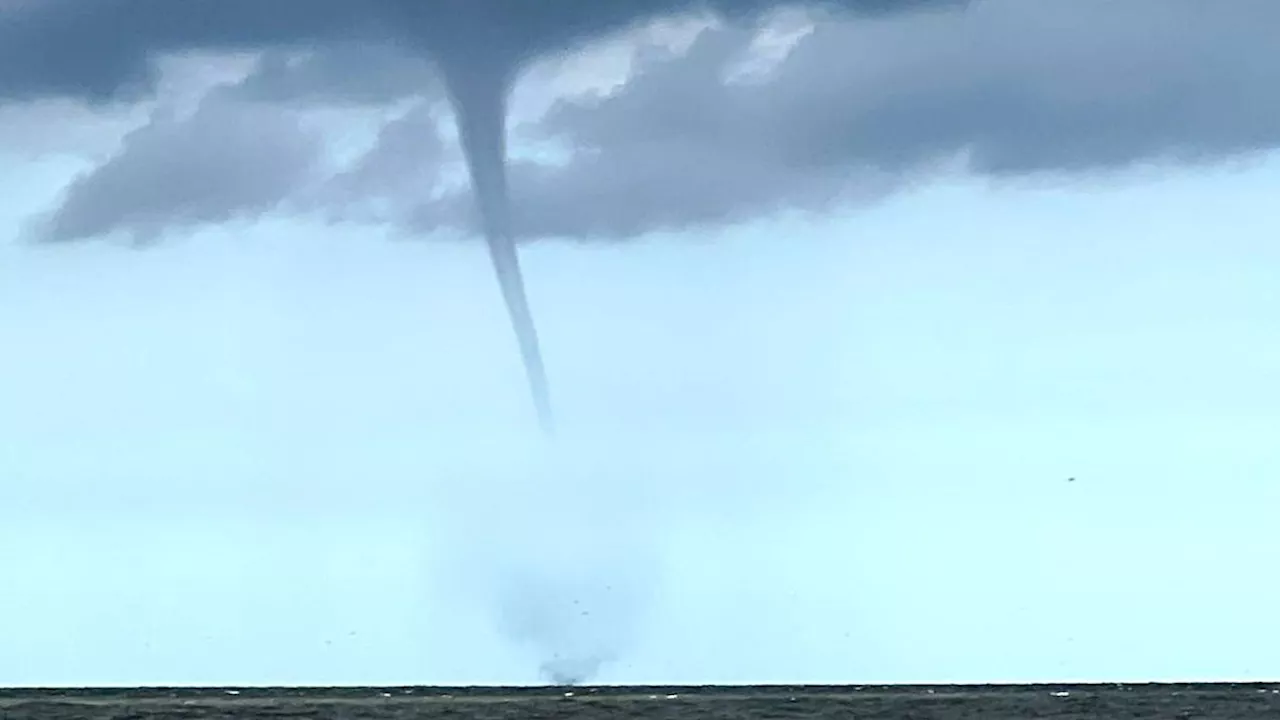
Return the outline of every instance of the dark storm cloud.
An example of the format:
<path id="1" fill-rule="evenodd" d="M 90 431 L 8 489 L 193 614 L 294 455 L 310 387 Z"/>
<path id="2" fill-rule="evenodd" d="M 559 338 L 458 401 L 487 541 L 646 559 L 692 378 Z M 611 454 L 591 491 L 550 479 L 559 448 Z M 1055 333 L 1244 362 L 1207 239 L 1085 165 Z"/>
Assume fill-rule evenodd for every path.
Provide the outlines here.
<path id="1" fill-rule="evenodd" d="M 650 58 L 618 94 L 599 101 L 569 100 L 520 134 L 555 140 L 571 150 L 570 162 L 555 165 L 515 164 L 511 180 L 517 225 L 524 236 L 630 237 L 650 230 L 735 222 L 787 208 L 817 209 L 875 198 L 961 155 L 971 171 L 1005 178 L 1039 172 L 1089 172 L 1148 162 L 1206 162 L 1276 146 L 1280 138 L 1280 48 L 1270 31 L 1280 23 L 1280 2 L 1248 0 L 1209 5 L 1193 0 L 1026 2 L 987 0 L 958 13 L 932 13 L 884 22 L 824 22 L 770 76 L 758 82 L 722 83 L 725 68 L 746 51 L 751 33 L 731 27 L 706 32 L 688 55 Z M 101 98 L 146 75 L 148 53 L 187 47 L 270 47 L 238 92 L 249 99 L 375 105 L 417 94 L 440 93 L 422 49 L 450 45 L 431 21 L 479 27 L 500 3 L 468 3 L 462 17 L 434 15 L 451 3 L 402 5 L 386 0 L 359 6 L 333 0 L 276 3 L 276 12 L 309 12 L 306 19 L 288 27 L 258 15 L 261 4 L 228 0 L 216 6 L 196 5 L 206 24 L 170 19 L 83 45 L 109 59 L 95 64 L 68 58 L 20 72 L 16 63 L 0 63 L 0 92 L 13 98 L 61 92 Z M 420 122 L 422 148 L 411 152 L 412 134 L 389 128 L 381 145 L 352 172 L 327 184 L 322 195 L 308 189 L 302 205 L 315 209 L 323 196 L 329 217 L 398 220 L 412 214 L 416 228 L 473 228 L 469 196 L 433 197 L 438 164 L 409 173 L 405 164 L 442 162 L 437 134 Z M 493 26 L 510 54 L 525 55 L 675 7 L 672 3 L 640 2 L 603 6 L 587 19 L 562 16 L 579 4 L 514 4 L 521 27 Z M 86 7 L 134 8 L 148 16 L 175 5 L 144 0 L 53 0 L 9 10 L 0 31 L 0 54 L 21 59 L 6 35 L 31 26 L 67 38 L 127 17 L 83 15 Z M 270 197 L 252 198 L 241 191 L 223 196 L 228 214 L 247 213 L 276 204 L 281 188 L 270 184 Z M 173 164 L 194 172 L 199 166 L 177 145 L 173 152 L 151 154 L 153 181 L 169 175 Z M 184 130 L 190 148 L 216 141 L 221 127 L 209 123 Z M 96 233 L 113 228 L 78 220 L 74 204 L 63 231 Z M 150 213 L 116 212 L 117 222 L 144 217 L 149 228 L 165 221 L 150 198 Z M 142 63 L 108 81 L 114 58 L 128 55 Z M 102 173 L 128 161 L 140 182 L 147 173 L 141 161 L 120 157 Z M 373 179 L 380 169 L 432 184 Z M 270 159 L 280 143 L 264 133 L 260 152 Z M 240 102 L 221 110 L 266 113 L 258 104 Z M 124 52 L 122 36 L 147 49 Z M 175 221 L 191 222 L 190 210 L 177 209 Z M 85 179 L 80 188 L 115 186 Z M 774 2 L 739 5 L 752 12 Z M 525 15 L 549 5 L 546 17 Z M 354 212 L 377 205 L 386 212 Z"/>
<path id="2" fill-rule="evenodd" d="M 418 96 L 439 94 L 437 74 L 426 59 L 390 45 L 377 45 L 355 42 L 335 42 L 306 50 L 269 50 L 261 56 L 253 73 L 241 84 L 240 91 L 244 96 L 263 101 L 334 105 L 378 105 Z"/>
<path id="3" fill-rule="evenodd" d="M 44 0 L 25 4 L 0 14 L 0 97 L 17 100 L 56 96 L 77 97 L 96 102 L 135 98 L 154 89 L 155 73 L 154 60 L 157 54 L 197 49 L 229 50 L 303 46 L 317 39 L 338 39 L 356 34 L 359 15 L 349 9 L 353 4 L 339 0 L 280 0 L 265 4 L 241 0 L 172 3 L 165 0 Z"/>
<path id="4" fill-rule="evenodd" d="M 292 204 L 298 209 L 317 213 L 332 221 L 381 222 L 404 226 L 415 210 L 422 205 L 424 196 L 430 198 L 443 182 L 442 171 L 448 161 L 447 148 L 441 135 L 437 104 L 423 101 L 415 105 L 402 115 L 386 123 L 381 129 L 373 147 L 354 162 L 320 184 L 313 193 L 305 193 Z"/>
<path id="5" fill-rule="evenodd" d="M 848 91 L 849 54 L 847 26 L 827 27 L 802 42 L 778 72 L 792 75 L 796 59 L 812 51 L 817 43 L 843 48 L 830 62 L 815 63 L 798 77 L 789 77 L 802 87 L 790 87 L 780 79 L 755 83 L 726 83 L 725 76 L 749 50 L 753 35 L 734 28 L 706 30 L 685 55 L 655 58 L 617 93 L 606 98 L 562 102 L 526 133 L 543 140 L 558 140 L 573 151 L 568 163 L 520 165 L 512 170 L 514 212 L 522 232 L 534 237 L 622 238 L 651 231 L 733 223 L 795 207 L 818 209 L 844 201 L 881 196 L 901 180 L 898 173 L 875 172 L 856 153 L 808 155 L 805 146 L 819 139 L 803 124 L 825 114 L 826 135 L 858 117 L 844 114 L 834 117 L 816 101 L 806 109 L 785 95 L 828 95 L 835 102 Z"/>
<path id="6" fill-rule="evenodd" d="M 127 134 L 112 156 L 68 185 L 56 210 L 31 228 L 36 239 L 59 242 L 123 233 L 137 241 L 155 240 L 168 229 L 189 228 L 231 220 L 252 220 L 277 209 L 316 214 L 331 221 L 388 222 L 402 226 L 439 183 L 447 154 L 436 116 L 443 99 L 437 80 L 422 67 L 393 52 L 357 57 L 349 47 L 293 55 L 267 54 L 241 82 L 219 85 L 200 101 L 194 113 L 180 115 L 169 106 L 156 112 L 147 123 Z M 300 120 L 314 106 L 376 109 L 411 96 L 415 104 L 383 125 L 371 150 L 326 175 L 323 135 Z M 361 87 L 353 68 L 379 76 L 375 69 L 400 70 Z M 342 68 L 333 84 L 320 83 L 323 68 Z"/>
<path id="7" fill-rule="evenodd" d="M 503 67 L 542 54 L 560 51 L 580 42 L 654 18 L 707 9 L 735 16 L 753 16 L 783 5 L 814 4 L 837 6 L 862 13 L 877 14 L 930 6 L 953 6 L 966 0 L 702 0 L 422 0 L 96 0 L 45 0 L 14 5 L 0 15 L 0 98 L 27 99 L 49 96 L 76 96 L 100 101 L 149 89 L 155 80 L 152 61 L 157 54 L 193 50 L 292 48 L 305 49 L 337 42 L 389 43 L 433 57 L 465 58 L 471 66 Z"/>
<path id="8" fill-rule="evenodd" d="M 1280 48 L 1273 31 L 1280 26 L 1280 2 L 1248 0 L 1210 6 L 1195 0 L 1074 0 L 1060 3 L 989 0 L 960 13 L 926 15 L 882 22 L 831 22 L 820 24 L 764 79 L 725 83 L 725 75 L 748 49 L 753 34 L 732 27 L 705 31 L 686 55 L 654 54 L 618 92 L 608 97 L 567 99 L 521 134 L 536 140 L 557 140 L 572 153 L 567 163 L 515 165 L 512 170 L 512 199 L 517 225 L 527 237 L 626 238 L 652 231 L 734 223 L 786 209 L 820 210 L 875 199 L 960 161 L 969 172 L 1006 181 L 1039 174 L 1085 175 L 1149 164 L 1177 165 L 1214 162 L 1280 147 Z M 424 203 L 415 217 L 421 229 L 467 225 L 464 197 Z"/>
<path id="9" fill-rule="evenodd" d="M 929 7 L 958 7 L 964 0 L 843 0 L 834 3 L 773 0 L 621 0 L 586 2 L 579 0 L 375 0 L 183 0 L 44 0 L 7 6 L 0 14 L 0 103 L 55 97 L 79 98 L 94 103 L 135 100 L 150 94 L 157 80 L 155 61 L 161 55 L 193 50 L 262 51 L 257 69 L 237 91 L 244 99 L 263 101 L 377 104 L 415 95 L 439 93 L 437 81 L 428 77 L 427 60 L 443 60 L 458 72 L 486 75 L 507 73 L 520 62 L 656 17 L 709 9 L 737 17 L 754 17 L 778 7 L 799 4 L 836 6 L 870 15 Z M 89 176 L 71 190 L 55 237 L 89 236 L 113 229 L 150 232 L 164 222 L 158 200 Z M 230 140 L 204 137 L 221 132 L 215 124 L 189 125 L 163 118 L 147 132 L 184 139 L 168 153 L 152 153 L 144 160 L 125 156 L 147 146 L 135 143 L 97 172 L 112 174 L 131 167 L 128 177 L 141 186 L 173 175 L 195 173 L 208 158 L 185 158 L 185 149 Z M 251 198 L 244 191 L 260 185 L 251 182 L 242 190 L 207 199 L 207 210 L 193 216 L 190 206 L 175 207 L 174 224 L 258 211 L 278 204 L 278 186 L 268 183 L 269 197 Z M 463 225 L 464 202 L 433 203 L 431 224 Z M 275 156 L 274 136 L 265 132 L 260 139 L 264 159 Z M 223 114 L 238 110 L 264 115 L 254 103 L 225 104 Z M 106 206 L 111 198 L 126 205 L 113 212 L 80 208 Z M 550 201 L 530 206 L 534 216 L 554 206 L 554 191 Z M 397 201 L 393 204 L 423 204 L 423 192 Z M 368 198 L 351 197 L 340 208 L 363 204 Z M 347 185 L 353 192 L 370 186 L 363 182 Z M 146 213 L 126 207 L 141 202 Z M 238 138 L 232 143 L 242 148 L 248 138 Z M 120 226 L 103 225 L 113 218 Z"/>
<path id="10" fill-rule="evenodd" d="M 293 116 L 266 105 L 246 101 L 220 89 L 206 96 L 189 118 L 178 117 L 171 109 L 156 113 L 147 124 L 127 134 L 116 156 L 70 183 L 56 212 L 43 221 L 38 233 L 45 240 L 68 241 L 125 230 L 138 242 L 152 241 L 172 226 L 191 227 L 257 216 L 278 206 L 312 175 L 321 149 L 321 138 L 301 127 Z"/>

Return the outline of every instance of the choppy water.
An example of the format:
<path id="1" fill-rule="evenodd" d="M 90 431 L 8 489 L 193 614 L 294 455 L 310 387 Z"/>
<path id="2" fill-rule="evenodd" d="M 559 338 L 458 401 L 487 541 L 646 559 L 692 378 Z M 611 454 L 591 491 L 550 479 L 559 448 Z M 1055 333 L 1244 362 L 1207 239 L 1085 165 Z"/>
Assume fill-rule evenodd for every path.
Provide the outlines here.
<path id="1" fill-rule="evenodd" d="M 152 720 L 187 718 L 304 718 L 343 720 L 390 718 L 688 718 L 858 718 L 862 720 L 885 718 L 979 718 L 995 720 L 1019 718 L 1280 718 L 1280 684 L 1217 683 L 1213 684 L 1161 684 L 946 686 L 647 686 L 552 688 L 448 688 L 444 687 L 0 689 L 0 717 L 4 720 L 59 720 L 77 718 Z"/>

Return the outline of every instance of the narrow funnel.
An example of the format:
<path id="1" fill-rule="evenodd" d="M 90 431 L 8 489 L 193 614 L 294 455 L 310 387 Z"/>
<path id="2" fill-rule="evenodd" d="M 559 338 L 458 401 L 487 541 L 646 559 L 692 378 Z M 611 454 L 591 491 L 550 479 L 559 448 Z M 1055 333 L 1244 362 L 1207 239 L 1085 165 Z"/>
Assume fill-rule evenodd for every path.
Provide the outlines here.
<path id="1" fill-rule="evenodd" d="M 440 61 L 441 67 L 453 104 L 463 151 L 465 155 L 481 226 L 519 348 L 538 421 L 544 431 L 550 434 L 554 428 L 548 383 L 537 333 L 528 301 L 513 232 L 507 180 L 506 121 L 510 70 L 491 61 L 478 68 L 474 63 Z"/>

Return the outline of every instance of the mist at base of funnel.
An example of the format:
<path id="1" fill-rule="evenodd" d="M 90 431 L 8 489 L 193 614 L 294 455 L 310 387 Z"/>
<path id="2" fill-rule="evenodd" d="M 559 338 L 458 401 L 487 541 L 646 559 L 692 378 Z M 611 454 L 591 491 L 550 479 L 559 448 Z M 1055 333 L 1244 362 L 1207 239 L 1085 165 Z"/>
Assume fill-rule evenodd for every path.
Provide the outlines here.
<path id="1" fill-rule="evenodd" d="M 589 656 L 581 658 L 554 658 L 544 662 L 539 666 L 540 676 L 552 685 L 559 686 L 574 686 L 583 684 L 593 679 L 601 666 L 602 660 L 596 657 Z"/>
<path id="2" fill-rule="evenodd" d="M 588 431 L 570 423 L 554 443 L 545 443 L 528 433 L 495 431 L 475 438 L 469 448 L 455 442 L 452 469 L 441 467 L 441 483 L 433 492 L 435 544 L 444 576 L 434 580 L 464 612 L 503 645 L 505 658 L 524 682 L 560 685 L 587 684 L 625 678 L 632 663 L 653 653 L 680 652 L 680 647 L 654 648 L 650 644 L 671 590 L 665 583 L 673 540 L 692 524 L 701 527 L 762 512 L 773 514 L 816 474 L 839 477 L 793 452 L 796 447 L 818 448 L 810 438 L 803 444 L 770 442 L 767 436 L 712 432 L 687 426 L 671 427 L 668 432 Z M 764 478 L 787 478 L 787 482 L 763 482 Z M 486 448 L 505 447 L 501 454 Z"/>
<path id="3" fill-rule="evenodd" d="M 608 552 L 585 553 L 591 538 L 581 538 L 581 544 L 559 547 L 557 554 L 536 565 L 526 560 L 506 570 L 495 590 L 494 616 L 499 631 L 538 667 L 540 679 L 558 685 L 577 684 L 593 680 L 604 666 L 623 657 L 639 635 L 656 578 L 655 554 L 644 552 L 640 538 L 634 538 L 634 546 L 622 551 L 616 546 Z"/>
<path id="4" fill-rule="evenodd" d="M 449 486 L 449 496 L 437 499 L 451 525 L 437 528 L 454 575 L 446 583 L 467 594 L 466 604 L 497 632 L 527 669 L 530 681 L 569 686 L 594 681 L 616 663 L 623 662 L 644 630 L 655 595 L 661 585 L 662 521 L 652 511 L 654 504 L 647 496 L 654 488 L 635 467 L 597 446 L 561 441 L 553 445 L 537 443 L 506 455 L 501 468 L 472 465 L 473 481 Z"/>

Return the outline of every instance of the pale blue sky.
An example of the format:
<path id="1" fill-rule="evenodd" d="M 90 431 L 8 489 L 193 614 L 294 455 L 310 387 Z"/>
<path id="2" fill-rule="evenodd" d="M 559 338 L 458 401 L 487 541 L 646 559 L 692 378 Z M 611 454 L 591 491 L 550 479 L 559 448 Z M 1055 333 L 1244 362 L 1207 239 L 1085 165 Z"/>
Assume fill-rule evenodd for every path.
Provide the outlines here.
<path id="1" fill-rule="evenodd" d="M 1280 337 L 1272 321 L 1276 221 L 1266 201 L 1280 167 L 1271 161 L 1240 170 L 1187 173 L 1156 181 L 1032 189 L 945 182 L 840 218 L 767 222 L 690 243 L 671 237 L 611 250 L 546 244 L 531 251 L 527 269 L 567 430 L 558 455 L 537 450 L 524 430 L 522 381 L 480 247 L 388 242 L 371 230 L 311 228 L 284 220 L 213 232 L 144 253 L 99 246 L 0 250 L 2 519 L 0 533 L 7 588 L 0 596 L 0 679 L 5 683 L 427 683 L 536 681 L 532 661 L 497 634 L 484 595 L 501 555 L 528 553 L 538 568 L 597 558 L 610 582 L 648 586 L 620 659 L 602 670 L 600 681 L 951 681 L 1277 677 L 1274 561 L 1280 456 L 1272 431 Z M 57 175 L 7 163 L 0 184 L 35 201 Z"/>
<path id="2" fill-rule="evenodd" d="M 336 93 L 321 102 L 238 56 L 168 57 L 154 104 L 89 110 L 71 100 L 5 101 L 71 79 L 0 76 L 0 685 L 533 683 L 548 656 L 608 654 L 595 682 L 935 682 L 1280 679 L 1280 621 L 1276 617 L 1280 445 L 1274 441 L 1280 390 L 1275 189 L 1280 183 L 1275 134 L 1273 4 L 1243 0 L 1217 15 L 1189 0 L 1137 0 L 1123 17 L 1109 4 L 982 0 L 970 12 L 835 23 L 801 41 L 759 85 L 725 86 L 727 59 L 763 51 L 739 30 L 661 27 L 645 42 L 621 36 L 576 66 L 539 65 L 517 91 L 516 155 L 545 164 L 512 175 L 533 233 L 610 240 L 532 243 L 523 256 L 562 433 L 550 444 L 534 429 L 518 355 L 483 246 L 466 235 L 454 142 L 419 101 L 419 58 L 357 59 L 339 42 L 289 80 Z M 153 230 L 161 243 L 141 251 L 116 240 Z M 650 52 L 697 36 L 687 55 Z M 615 94 L 592 102 L 579 91 L 614 84 Z M 339 159 L 365 158 L 361 171 L 343 174 Z M 635 47 L 654 55 L 625 73 Z"/>

